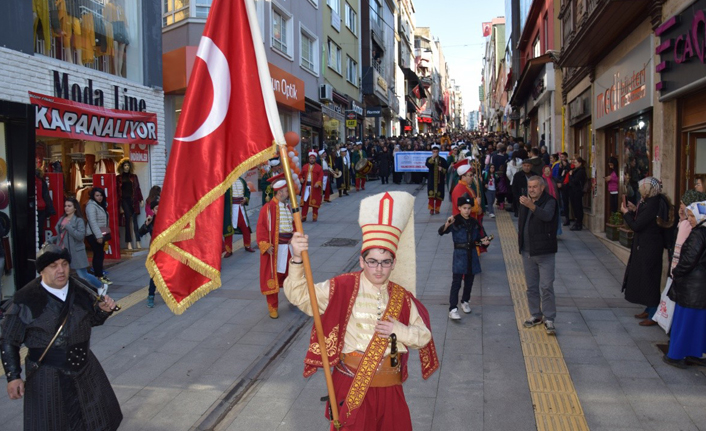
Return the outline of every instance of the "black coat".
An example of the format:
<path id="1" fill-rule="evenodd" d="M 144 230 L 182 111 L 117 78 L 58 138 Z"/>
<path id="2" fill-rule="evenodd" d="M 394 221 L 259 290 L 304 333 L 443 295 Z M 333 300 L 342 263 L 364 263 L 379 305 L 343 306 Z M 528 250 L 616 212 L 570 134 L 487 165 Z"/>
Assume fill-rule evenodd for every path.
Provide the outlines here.
<path id="1" fill-rule="evenodd" d="M 569 177 L 569 190 L 572 195 L 583 195 L 583 189 L 585 184 L 588 179 L 586 172 L 585 166 L 581 166 L 574 169 L 572 174 Z"/>
<path id="2" fill-rule="evenodd" d="M 389 151 L 387 152 L 383 151 L 378 154 L 379 172 L 379 176 L 386 177 L 390 175 L 392 162 L 392 155 Z"/>
<path id="3" fill-rule="evenodd" d="M 660 299 L 660 293 L 662 266 L 662 258 L 664 247 L 664 239 L 662 229 L 657 223 L 657 217 L 659 210 L 661 197 L 659 195 L 644 200 L 638 207 L 636 213 L 630 212 L 624 214 L 624 219 L 627 224 L 634 232 L 633 243 L 623 282 L 623 290 L 627 301 L 649 307 L 658 306 Z"/>
<path id="4" fill-rule="evenodd" d="M 537 256 L 557 253 L 558 248 L 557 239 L 557 226 L 559 214 L 559 206 L 557 201 L 545 190 L 535 203 L 537 207 L 534 212 L 530 211 L 526 206 L 520 204 L 519 209 L 518 234 L 518 244 L 520 254 L 523 250 L 525 225 L 529 216 L 529 238 L 530 242 L 525 249 L 531 256 Z"/>
<path id="5" fill-rule="evenodd" d="M 86 347 L 84 363 L 78 370 L 59 370 L 49 360 L 53 354 L 48 354 L 40 367 L 32 372 L 25 385 L 24 410 L 24 430 L 53 431 L 80 429 L 103 431 L 116 430 L 123 419 L 119 404 L 108 379 L 96 357 Z M 35 362 L 30 359 L 33 351 L 43 352 L 60 325 L 61 311 L 65 303 L 46 291 L 37 278 L 18 291 L 12 300 L 2 321 L 2 334 L 0 338 L 3 364 L 9 381 L 19 378 L 21 369 L 19 349 L 23 343 L 30 351 L 25 363 L 29 369 L 34 369 Z M 71 307 L 66 325 L 51 348 L 77 351 L 70 346 L 79 346 L 90 341 L 91 327 L 103 324 L 109 315 L 93 304 L 92 297 L 76 285 L 74 280 L 70 278 L 68 300 Z M 71 363 L 77 357 L 69 355 Z"/>
<path id="6" fill-rule="evenodd" d="M 706 309 L 706 227 L 698 227 L 693 229 L 689 236 L 682 246 L 679 262 L 672 272 L 674 278 L 672 286 L 669 293 L 669 297 L 682 307 L 701 309 Z"/>

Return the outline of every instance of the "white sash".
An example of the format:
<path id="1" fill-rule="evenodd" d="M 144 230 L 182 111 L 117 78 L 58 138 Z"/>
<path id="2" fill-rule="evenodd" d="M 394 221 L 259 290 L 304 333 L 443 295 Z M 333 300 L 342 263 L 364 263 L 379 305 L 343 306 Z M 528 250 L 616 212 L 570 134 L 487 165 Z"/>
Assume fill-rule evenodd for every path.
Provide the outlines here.
<path id="1" fill-rule="evenodd" d="M 277 272 L 283 274 L 287 271 L 287 263 L 289 256 L 289 244 L 278 244 L 277 267 Z"/>

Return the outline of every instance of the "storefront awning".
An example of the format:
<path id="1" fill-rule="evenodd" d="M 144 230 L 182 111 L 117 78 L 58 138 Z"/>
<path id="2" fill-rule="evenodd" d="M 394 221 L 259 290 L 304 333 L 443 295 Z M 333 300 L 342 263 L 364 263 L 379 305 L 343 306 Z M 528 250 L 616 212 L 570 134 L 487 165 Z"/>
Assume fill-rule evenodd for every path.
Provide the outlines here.
<path id="1" fill-rule="evenodd" d="M 109 109 L 45 95 L 29 92 L 30 102 L 35 106 L 36 112 L 35 121 L 36 135 L 40 136 L 126 144 L 157 144 L 157 115 L 153 113 L 126 111 Z"/>
<path id="2" fill-rule="evenodd" d="M 522 71 L 517 83 L 517 86 L 510 101 L 512 106 L 518 106 L 522 104 L 531 90 L 535 80 L 539 75 L 542 69 L 546 64 L 555 60 L 555 53 L 551 52 L 547 52 L 547 53 L 529 60 Z"/>

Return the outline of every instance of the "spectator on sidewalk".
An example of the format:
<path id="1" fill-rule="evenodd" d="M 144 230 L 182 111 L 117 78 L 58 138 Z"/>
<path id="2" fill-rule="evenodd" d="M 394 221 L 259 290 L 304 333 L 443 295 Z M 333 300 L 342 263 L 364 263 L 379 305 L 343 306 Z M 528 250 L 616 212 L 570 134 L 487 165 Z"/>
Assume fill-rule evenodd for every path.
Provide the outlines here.
<path id="1" fill-rule="evenodd" d="M 527 288 L 527 295 L 529 310 L 532 316 L 524 322 L 523 326 L 529 328 L 544 323 L 547 334 L 555 335 L 556 331 L 554 322 L 556 317 L 556 307 L 553 283 L 555 276 L 555 258 L 558 248 L 557 241 L 558 205 L 555 199 L 546 190 L 546 185 L 542 177 L 532 176 L 528 182 L 528 196 L 519 197 L 520 210 L 518 226 L 518 238 L 519 248 L 522 258 Z"/>
<path id="2" fill-rule="evenodd" d="M 103 284 L 98 278 L 88 272 L 89 263 L 85 248 L 86 224 L 82 215 L 78 201 L 72 197 L 66 197 L 64 200 L 64 213 L 60 218 L 55 226 L 55 230 L 58 234 L 56 244 L 62 249 L 67 249 L 71 257 L 70 267 L 75 270 L 79 278 L 88 281 L 102 295 L 107 294 L 108 286 Z"/>
<path id="3" fill-rule="evenodd" d="M 610 215 L 618 211 L 619 182 L 617 171 L 618 165 L 618 160 L 614 157 L 609 158 L 608 168 L 609 174 L 605 178 L 606 183 L 609 195 L 610 195 Z"/>
<path id="4" fill-rule="evenodd" d="M 689 205 L 696 202 L 706 201 L 706 193 L 698 192 L 694 190 L 688 190 L 682 197 L 680 204 L 679 215 L 679 221 L 677 227 L 677 232 L 671 262 L 670 273 L 675 268 L 679 261 L 682 246 L 691 233 L 692 227 L 686 210 Z"/>
<path id="5" fill-rule="evenodd" d="M 150 211 L 151 209 L 152 216 L 147 216 L 144 224 L 139 228 L 139 234 L 143 237 L 149 233 L 151 239 L 153 230 L 153 229 L 158 211 L 159 199 L 158 197 L 156 200 L 152 200 L 149 205 Z M 154 307 L 154 301 L 156 286 L 153 279 L 151 277 L 148 292 L 147 305 L 150 309 Z"/>
<path id="6" fill-rule="evenodd" d="M 571 166 L 568 160 L 568 154 L 564 152 L 560 154 L 559 166 L 559 171 L 557 179 L 557 183 L 560 191 L 560 200 L 562 212 L 563 212 L 564 220 L 563 226 L 569 226 L 571 221 L 570 195 L 569 184 Z"/>
<path id="7" fill-rule="evenodd" d="M 706 282 L 706 226 L 706 201 L 693 203 L 687 207 L 688 221 L 692 227 L 692 231 L 682 247 L 679 262 L 672 272 L 674 280 L 668 296 L 675 302 L 675 306 L 671 329 L 671 335 L 668 352 L 664 355 L 663 359 L 666 363 L 683 369 L 688 365 L 706 366 L 706 359 L 701 357 L 706 351 Z"/>
<path id="8" fill-rule="evenodd" d="M 497 187 L 501 174 L 497 172 L 494 165 L 491 165 L 488 171 L 483 172 L 483 182 L 485 191 L 486 201 L 486 210 L 491 218 L 495 218 L 494 207 L 496 197 L 496 193 Z"/>
<path id="9" fill-rule="evenodd" d="M 470 299 L 474 276 L 482 271 L 477 246 L 479 242 L 488 247 L 489 241 L 484 237 L 482 226 L 470 215 L 474 205 L 474 200 L 469 194 L 465 194 L 458 199 L 456 204 L 460 214 L 449 217 L 444 225 L 439 228 L 438 232 L 440 236 L 448 233 L 452 233 L 454 248 L 452 263 L 452 271 L 453 275 L 450 294 L 449 315 L 450 320 L 460 320 L 461 318 L 458 312 L 458 297 L 462 280 L 464 281 L 464 287 L 461 299 L 461 307 L 465 314 L 471 314 Z M 495 166 L 491 165 L 489 169 L 493 170 Z"/>
<path id="10" fill-rule="evenodd" d="M 702 193 L 706 192 L 706 175 L 701 174 L 699 175 L 695 175 L 695 181 L 694 185 L 697 192 L 702 192 Z"/>
<path id="11" fill-rule="evenodd" d="M 652 177 L 647 177 L 640 181 L 638 186 L 641 199 L 637 206 L 626 200 L 621 204 L 621 211 L 626 224 L 634 233 L 632 247 L 625 274 L 622 289 L 628 302 L 644 305 L 646 309 L 641 313 L 634 316 L 639 319 L 645 319 L 638 323 L 642 326 L 650 326 L 658 324 L 652 318 L 660 301 L 660 293 L 663 251 L 665 247 L 663 229 L 658 222 L 661 204 L 661 187 L 658 180 Z"/>
<path id="12" fill-rule="evenodd" d="M 522 161 L 522 169 L 515 174 L 512 181 L 512 192 L 514 200 L 513 207 L 515 213 L 515 217 L 518 217 L 521 206 L 519 202 L 521 196 L 527 196 L 528 179 L 533 176 L 531 172 L 532 164 L 528 158 Z"/>
<path id="13" fill-rule="evenodd" d="M 569 173 L 569 195 L 575 219 L 575 224 L 569 229 L 573 231 L 580 231 L 583 227 L 583 215 L 584 217 L 583 202 L 584 189 L 588 179 L 585 167 L 584 168 L 585 162 L 583 158 L 577 157 L 574 163 L 574 168 Z"/>
<path id="14" fill-rule="evenodd" d="M 108 224 L 108 219 L 107 204 L 104 190 L 98 187 L 94 187 L 91 192 L 89 201 L 86 206 L 86 215 L 87 223 L 86 238 L 92 250 L 93 255 L 92 258 L 93 274 L 102 282 L 109 285 L 113 283 L 104 274 L 103 268 L 105 253 L 105 241 L 111 240 L 111 233 Z"/>
<path id="15" fill-rule="evenodd" d="M 545 164 L 541 157 L 540 158 L 540 153 L 538 148 L 531 148 L 530 154 L 529 161 L 531 165 L 531 174 L 538 176 L 542 176 L 542 169 Z"/>

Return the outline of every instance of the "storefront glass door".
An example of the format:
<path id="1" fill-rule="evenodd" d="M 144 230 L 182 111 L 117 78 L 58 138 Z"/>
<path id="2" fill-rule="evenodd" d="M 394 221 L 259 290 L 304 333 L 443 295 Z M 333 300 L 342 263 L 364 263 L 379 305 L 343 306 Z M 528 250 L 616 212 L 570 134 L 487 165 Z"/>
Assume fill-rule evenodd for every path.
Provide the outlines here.
<path id="1" fill-rule="evenodd" d="M 12 252 L 10 244 L 12 244 L 11 215 L 8 174 L 6 141 L 5 130 L 5 123 L 0 122 L 0 222 L 3 226 L 2 231 L 7 234 L 0 238 L 0 245 L 3 249 L 5 258 L 0 261 L 0 300 L 7 298 L 13 295 L 15 291 L 14 273 L 12 269 Z M 10 270 L 6 270 L 9 266 Z"/>

